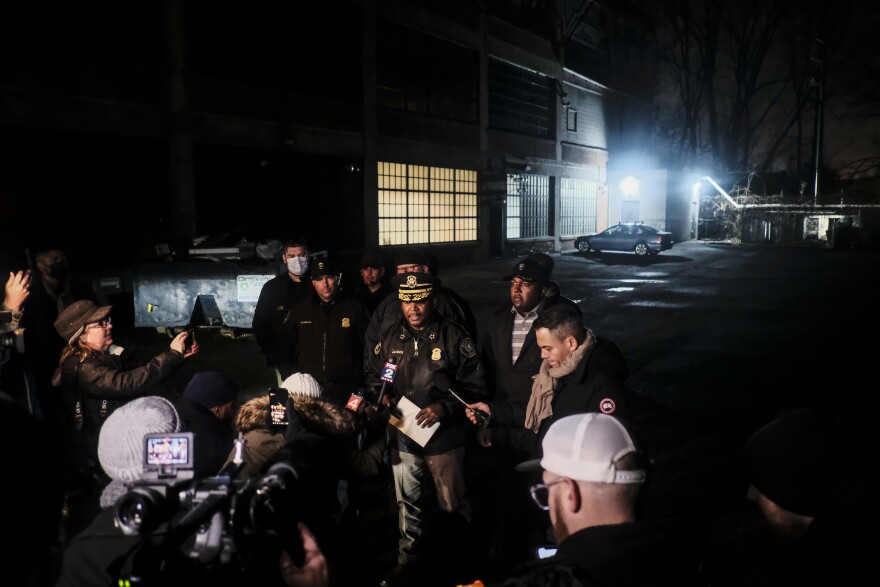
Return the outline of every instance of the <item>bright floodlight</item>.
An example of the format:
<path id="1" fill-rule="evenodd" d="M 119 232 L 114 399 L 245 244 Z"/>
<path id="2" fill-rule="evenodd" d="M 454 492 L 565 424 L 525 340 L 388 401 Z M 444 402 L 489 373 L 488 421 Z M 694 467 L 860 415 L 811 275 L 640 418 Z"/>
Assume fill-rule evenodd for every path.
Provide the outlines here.
<path id="1" fill-rule="evenodd" d="M 631 176 L 627 176 L 621 180 L 620 185 L 621 192 L 627 197 L 631 198 L 637 196 L 639 191 L 639 181 L 635 177 Z"/>

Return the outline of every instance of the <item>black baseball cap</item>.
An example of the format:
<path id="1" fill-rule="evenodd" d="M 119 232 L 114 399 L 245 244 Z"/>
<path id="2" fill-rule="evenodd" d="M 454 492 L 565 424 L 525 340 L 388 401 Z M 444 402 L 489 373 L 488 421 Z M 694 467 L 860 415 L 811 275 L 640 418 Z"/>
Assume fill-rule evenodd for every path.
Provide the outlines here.
<path id="1" fill-rule="evenodd" d="M 503 277 L 501 280 L 508 281 L 516 277 L 526 282 L 546 282 L 549 278 L 549 274 L 545 267 L 533 259 L 525 258 L 517 262 L 513 269 L 513 272 Z"/>

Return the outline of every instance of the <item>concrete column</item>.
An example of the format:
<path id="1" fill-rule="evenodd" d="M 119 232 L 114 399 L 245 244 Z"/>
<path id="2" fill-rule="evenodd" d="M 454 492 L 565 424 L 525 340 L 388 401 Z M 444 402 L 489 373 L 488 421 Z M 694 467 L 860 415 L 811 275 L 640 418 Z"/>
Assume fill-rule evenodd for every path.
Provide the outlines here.
<path id="1" fill-rule="evenodd" d="M 169 175 L 171 199 L 171 224 L 173 236 L 183 238 L 191 238 L 197 234 L 196 209 L 194 183 L 193 125 L 192 114 L 188 100 L 185 67 L 185 13 L 184 3 L 173 0 L 166 0 L 165 4 L 166 60 L 168 77 L 169 131 Z"/>
<path id="2" fill-rule="evenodd" d="M 377 34 L 376 9 L 374 0 L 366 0 L 363 5 L 363 170 L 364 232 L 366 248 L 375 248 L 379 245 L 378 216 L 377 141 L 377 117 L 376 110 L 377 88 L 377 75 L 376 52 Z"/>

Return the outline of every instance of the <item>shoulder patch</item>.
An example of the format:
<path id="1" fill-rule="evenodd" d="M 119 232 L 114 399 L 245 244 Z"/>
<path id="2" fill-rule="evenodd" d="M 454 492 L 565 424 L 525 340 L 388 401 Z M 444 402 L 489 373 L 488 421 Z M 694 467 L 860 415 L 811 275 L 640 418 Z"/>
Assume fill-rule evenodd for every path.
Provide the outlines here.
<path id="1" fill-rule="evenodd" d="M 470 337 L 466 337 L 461 340 L 460 346 L 460 351 L 468 358 L 473 358 L 476 354 L 476 348 L 473 342 Z"/>
<path id="2" fill-rule="evenodd" d="M 615 411 L 616 407 L 616 403 L 610 398 L 605 398 L 600 401 L 599 406 L 601 412 L 605 414 L 611 414 Z"/>
<path id="3" fill-rule="evenodd" d="M 379 355 L 381 351 L 381 341 L 378 343 L 377 343 L 373 350 L 374 355 Z"/>

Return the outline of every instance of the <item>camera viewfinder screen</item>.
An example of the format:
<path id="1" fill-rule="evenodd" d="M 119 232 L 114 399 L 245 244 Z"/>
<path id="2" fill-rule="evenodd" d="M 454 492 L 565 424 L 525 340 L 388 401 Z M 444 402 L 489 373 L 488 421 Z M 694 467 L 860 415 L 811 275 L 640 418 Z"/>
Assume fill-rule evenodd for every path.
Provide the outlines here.
<path id="1" fill-rule="evenodd" d="M 146 464 L 159 466 L 166 465 L 187 465 L 189 462 L 189 452 L 190 448 L 188 436 L 165 436 L 161 437 L 148 437 L 146 440 Z"/>

